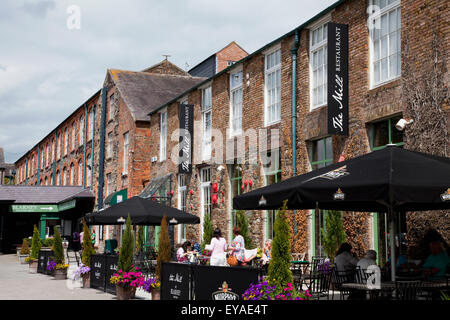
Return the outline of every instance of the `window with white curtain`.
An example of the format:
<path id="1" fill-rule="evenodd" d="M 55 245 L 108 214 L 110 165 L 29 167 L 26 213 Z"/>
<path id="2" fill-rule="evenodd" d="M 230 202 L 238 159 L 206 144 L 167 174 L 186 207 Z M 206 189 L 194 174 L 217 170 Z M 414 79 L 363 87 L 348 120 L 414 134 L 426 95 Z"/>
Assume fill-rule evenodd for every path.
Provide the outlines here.
<path id="1" fill-rule="evenodd" d="M 50 162 L 50 146 L 51 145 L 47 144 L 46 149 L 46 166 L 47 168 Z"/>
<path id="2" fill-rule="evenodd" d="M 166 110 L 159 112 L 160 116 L 160 161 L 162 161 L 166 160 L 167 142 L 167 110 Z"/>
<path id="3" fill-rule="evenodd" d="M 106 157 L 108 158 L 110 158 L 112 157 L 113 141 L 113 134 L 111 131 L 109 134 L 108 132 L 107 143 Z"/>
<path id="4" fill-rule="evenodd" d="M 381 8 L 372 15 L 373 20 L 371 24 L 369 45 L 370 51 L 370 69 L 371 87 L 396 79 L 401 75 L 401 17 L 400 0 L 372 0 L 372 4 Z"/>
<path id="5" fill-rule="evenodd" d="M 76 172 L 74 164 L 72 163 L 70 166 L 70 185 L 73 186 L 75 185 L 76 176 Z"/>
<path id="6" fill-rule="evenodd" d="M 88 133 L 88 141 L 92 139 L 93 135 L 93 128 L 94 112 L 94 108 L 91 108 L 88 115 L 88 125 L 87 129 Z"/>
<path id="7" fill-rule="evenodd" d="M 84 141 L 84 118 L 82 115 L 79 122 L 79 145 L 83 145 Z"/>
<path id="8" fill-rule="evenodd" d="M 328 27 L 326 22 L 310 30 L 310 92 L 311 110 L 313 109 L 327 104 L 327 33 Z"/>
<path id="9" fill-rule="evenodd" d="M 280 121 L 281 117 L 281 49 L 277 49 L 271 52 L 270 52 L 265 55 L 265 81 L 264 85 L 265 91 L 265 125 L 269 125 Z"/>
<path id="10" fill-rule="evenodd" d="M 202 106 L 201 104 L 202 110 L 202 160 L 209 160 L 211 157 L 211 145 L 212 113 L 212 90 L 211 86 L 209 86 L 202 90 Z"/>
<path id="11" fill-rule="evenodd" d="M 128 167 L 129 149 L 129 134 L 128 132 L 124 134 L 124 140 L 123 163 L 123 172 L 124 174 L 128 174 Z"/>
<path id="12" fill-rule="evenodd" d="M 78 163 L 78 179 L 77 184 L 78 186 L 82 186 L 83 182 L 83 165 L 81 159 Z"/>
<path id="13" fill-rule="evenodd" d="M 200 170 L 201 186 L 200 184 L 201 190 L 201 198 L 200 196 L 201 204 L 201 218 L 200 216 L 201 223 L 201 227 L 203 224 L 203 222 L 205 215 L 211 215 L 212 208 L 211 199 L 211 171 L 209 167 L 207 168 L 203 168 Z M 201 238 L 203 235 L 203 231 L 201 228 Z"/>
<path id="14" fill-rule="evenodd" d="M 230 74 L 230 132 L 231 136 L 240 134 L 242 131 L 242 97 L 243 91 L 242 86 L 243 74 L 242 70 Z"/>
<path id="15" fill-rule="evenodd" d="M 178 177 L 178 209 L 184 211 L 186 211 L 186 202 L 187 190 L 186 179 L 186 175 L 183 174 L 179 174 Z M 178 238 L 180 242 L 181 240 L 182 239 L 186 239 L 186 228 L 184 224 L 179 224 L 178 227 Z"/>
<path id="16" fill-rule="evenodd" d="M 86 186 L 90 187 L 91 185 L 91 177 L 92 173 L 91 162 L 91 155 L 90 153 L 87 157 L 86 162 Z"/>
<path id="17" fill-rule="evenodd" d="M 71 143 L 71 150 L 73 151 L 75 149 L 76 135 L 76 123 L 75 121 L 72 125 Z"/>
<path id="18" fill-rule="evenodd" d="M 64 142 L 64 155 L 67 155 L 68 154 L 69 144 L 69 133 L 68 128 L 65 129 Z"/>

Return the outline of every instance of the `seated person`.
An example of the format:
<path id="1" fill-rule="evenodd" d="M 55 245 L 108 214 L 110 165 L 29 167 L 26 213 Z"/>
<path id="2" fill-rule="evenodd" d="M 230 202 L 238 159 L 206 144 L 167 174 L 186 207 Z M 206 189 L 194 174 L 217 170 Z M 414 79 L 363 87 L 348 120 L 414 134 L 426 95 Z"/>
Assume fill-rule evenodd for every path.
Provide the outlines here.
<path id="1" fill-rule="evenodd" d="M 444 250 L 441 242 L 437 241 L 430 242 L 430 248 L 431 254 L 425 261 L 423 266 L 425 274 L 429 275 L 433 278 L 444 278 L 447 266 L 450 262 L 450 258 Z"/>
<path id="2" fill-rule="evenodd" d="M 188 255 L 191 248 L 191 244 L 190 241 L 185 241 L 180 247 L 177 251 L 177 261 L 183 263 L 187 263 L 188 261 Z"/>
<path id="3" fill-rule="evenodd" d="M 357 266 L 359 266 L 361 270 L 365 270 L 371 265 L 377 265 L 376 261 L 377 255 L 376 251 L 372 250 L 368 250 L 363 258 L 358 261 Z"/>
<path id="4" fill-rule="evenodd" d="M 251 262 L 257 255 L 257 248 L 250 250 L 244 249 L 244 259 L 243 263 L 244 265 L 247 264 L 251 263 Z"/>
<path id="5" fill-rule="evenodd" d="M 272 242 L 272 240 L 271 239 L 267 239 L 265 242 L 264 251 L 263 249 L 263 254 L 262 258 L 263 264 L 268 264 L 271 258 Z"/>
<path id="6" fill-rule="evenodd" d="M 343 271 L 354 270 L 358 262 L 358 259 L 354 257 L 351 253 L 352 247 L 351 245 L 347 243 L 342 243 L 336 254 L 335 260 L 335 264 L 338 271 Z"/>

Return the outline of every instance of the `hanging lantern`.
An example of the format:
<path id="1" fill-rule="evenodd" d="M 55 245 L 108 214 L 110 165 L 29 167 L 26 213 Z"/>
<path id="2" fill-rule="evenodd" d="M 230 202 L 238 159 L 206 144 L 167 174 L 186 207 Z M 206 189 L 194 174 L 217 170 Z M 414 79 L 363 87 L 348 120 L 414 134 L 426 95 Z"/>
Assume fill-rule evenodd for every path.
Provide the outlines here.
<path id="1" fill-rule="evenodd" d="M 193 209 L 193 205 L 191 203 L 190 205 L 190 209 Z"/>
<path id="2" fill-rule="evenodd" d="M 174 192 L 172 189 L 170 192 L 170 196 L 173 196 Z"/>
<path id="3" fill-rule="evenodd" d="M 244 180 L 244 184 L 246 187 L 248 183 L 247 180 Z"/>
<path id="4" fill-rule="evenodd" d="M 225 192 L 222 190 L 221 192 L 223 196 Z"/>
<path id="5" fill-rule="evenodd" d="M 218 191 L 218 184 L 217 183 L 213 183 L 212 186 L 212 191 L 213 193 L 217 193 Z"/>
<path id="6" fill-rule="evenodd" d="M 193 193 L 193 189 L 190 189 L 189 192 L 191 196 Z"/>
<path id="7" fill-rule="evenodd" d="M 243 185 L 242 183 L 241 190 L 244 191 L 245 185 L 244 187 L 244 183 Z"/>
<path id="8" fill-rule="evenodd" d="M 224 204 L 225 200 L 226 199 L 222 197 L 222 204 Z"/>
<path id="9" fill-rule="evenodd" d="M 253 181 L 251 179 L 248 181 L 250 188 L 253 184 Z"/>
<path id="10" fill-rule="evenodd" d="M 217 194 L 213 194 L 212 197 L 212 202 L 213 204 L 217 204 Z"/>

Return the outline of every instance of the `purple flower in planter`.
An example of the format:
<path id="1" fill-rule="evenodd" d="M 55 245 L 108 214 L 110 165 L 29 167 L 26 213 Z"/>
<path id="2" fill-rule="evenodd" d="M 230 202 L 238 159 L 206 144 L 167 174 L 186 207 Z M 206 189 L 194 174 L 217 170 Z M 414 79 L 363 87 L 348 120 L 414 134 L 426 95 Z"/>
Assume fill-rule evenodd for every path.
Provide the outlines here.
<path id="1" fill-rule="evenodd" d="M 51 271 L 55 270 L 56 266 L 57 265 L 55 261 L 51 260 L 49 262 L 48 260 L 47 268 L 46 266 L 47 271 Z"/>

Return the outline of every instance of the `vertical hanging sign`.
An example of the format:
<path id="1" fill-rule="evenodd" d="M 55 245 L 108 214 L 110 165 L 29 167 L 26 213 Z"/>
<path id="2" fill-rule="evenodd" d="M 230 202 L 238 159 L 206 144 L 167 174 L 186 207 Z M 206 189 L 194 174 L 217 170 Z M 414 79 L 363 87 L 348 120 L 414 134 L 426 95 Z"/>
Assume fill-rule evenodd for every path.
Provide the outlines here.
<path id="1" fill-rule="evenodd" d="M 178 172 L 181 174 L 188 174 L 192 173 L 192 154 L 193 126 L 193 105 L 184 104 L 180 104 L 179 107 L 180 136 L 179 145 L 180 146 L 179 153 L 179 168 Z"/>
<path id="2" fill-rule="evenodd" d="M 348 103 L 349 99 L 348 88 L 348 25 L 332 23 L 328 23 L 328 36 L 327 40 L 328 46 L 328 71 L 327 75 L 328 79 L 328 90 L 327 94 L 328 100 L 328 134 L 333 135 L 339 135 L 348 136 L 349 129 L 348 126 Z"/>

